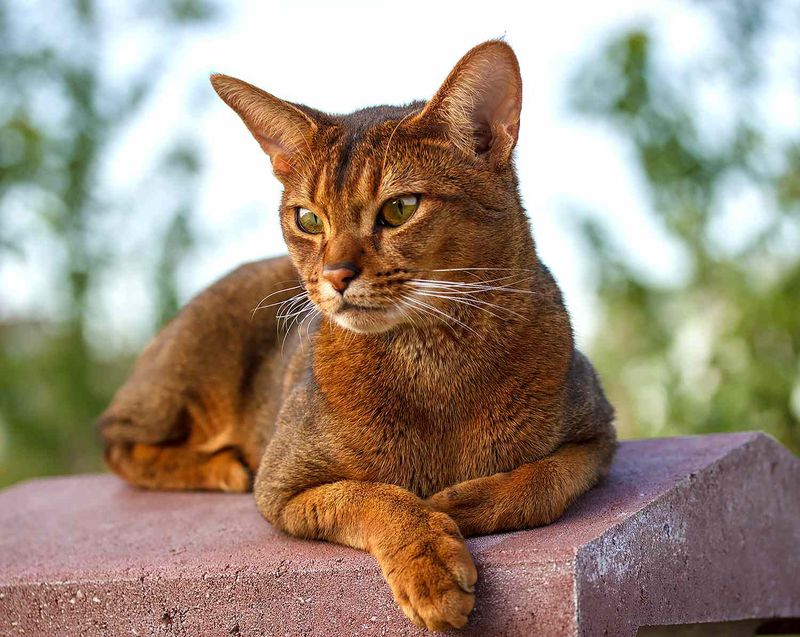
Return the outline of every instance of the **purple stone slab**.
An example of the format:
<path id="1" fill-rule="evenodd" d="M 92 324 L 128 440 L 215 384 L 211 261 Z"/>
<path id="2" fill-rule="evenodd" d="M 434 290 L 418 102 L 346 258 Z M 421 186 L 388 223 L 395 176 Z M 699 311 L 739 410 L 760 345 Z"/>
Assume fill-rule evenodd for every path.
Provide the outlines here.
<path id="1" fill-rule="evenodd" d="M 0 635 L 423 635 L 397 609 L 372 557 L 344 547 L 289 538 L 261 519 L 249 494 L 140 492 L 108 474 L 27 481 L 0 492 Z M 634 635 L 641 626 L 774 618 L 800 618 L 800 460 L 768 436 L 753 433 L 622 442 L 609 479 L 579 500 L 556 524 L 533 530 L 469 539 L 479 573 L 475 610 L 461 635 Z"/>

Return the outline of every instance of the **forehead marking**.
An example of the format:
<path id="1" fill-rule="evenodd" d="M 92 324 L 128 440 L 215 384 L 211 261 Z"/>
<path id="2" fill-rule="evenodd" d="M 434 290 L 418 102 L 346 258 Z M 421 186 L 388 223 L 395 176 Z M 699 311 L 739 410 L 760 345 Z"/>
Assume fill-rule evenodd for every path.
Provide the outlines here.
<path id="1" fill-rule="evenodd" d="M 323 160 L 319 162 L 319 167 L 315 177 L 314 188 L 311 192 L 313 201 L 319 205 L 323 204 L 325 200 L 329 182 L 328 175 L 330 167 L 326 161 Z"/>
<path id="2" fill-rule="evenodd" d="M 356 145 L 360 139 L 362 132 L 357 129 L 353 131 L 346 131 L 343 139 L 341 143 L 341 151 L 339 157 L 339 162 L 336 168 L 334 180 L 336 190 L 339 192 L 343 190 L 347 176 L 347 172 L 352 160 L 352 155 Z"/>

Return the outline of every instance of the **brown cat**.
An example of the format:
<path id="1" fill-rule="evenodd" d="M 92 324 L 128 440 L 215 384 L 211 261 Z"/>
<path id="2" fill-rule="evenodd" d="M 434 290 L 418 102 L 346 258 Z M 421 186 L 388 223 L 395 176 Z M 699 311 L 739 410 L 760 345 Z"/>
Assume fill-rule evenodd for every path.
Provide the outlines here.
<path id="1" fill-rule="evenodd" d="M 415 624 L 437 630 L 464 626 L 472 609 L 476 570 L 462 537 L 549 524 L 607 472 L 615 447 L 613 412 L 587 359 L 574 348 L 570 323 L 558 287 L 538 258 L 518 193 L 512 155 L 519 131 L 521 81 L 516 57 L 506 43 L 491 40 L 466 53 L 431 100 L 401 107 L 379 106 L 338 117 L 281 100 L 245 82 L 219 74 L 211 78 L 216 92 L 241 118 L 270 158 L 275 174 L 285 187 L 279 212 L 290 256 L 244 265 L 193 299 L 148 347 L 100 421 L 109 467 L 133 483 L 147 488 L 249 490 L 253 474 L 256 505 L 269 521 L 292 535 L 329 540 L 368 551 L 375 556 L 399 606 Z"/>

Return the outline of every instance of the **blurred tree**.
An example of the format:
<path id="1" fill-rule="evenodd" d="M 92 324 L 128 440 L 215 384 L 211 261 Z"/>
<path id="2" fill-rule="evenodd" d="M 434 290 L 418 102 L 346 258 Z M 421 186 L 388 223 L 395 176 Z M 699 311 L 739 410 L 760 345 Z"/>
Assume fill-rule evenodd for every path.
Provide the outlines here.
<path id="1" fill-rule="evenodd" d="M 596 278 L 601 317 L 592 353 L 618 412 L 622 435 L 644 436 L 749 429 L 767 430 L 796 451 L 800 451 L 800 135 L 798 128 L 800 63 L 800 3 L 758 0 L 708 0 L 689 3 L 709 37 L 700 44 L 687 33 L 682 47 L 668 51 L 657 24 L 633 29 L 615 36 L 600 54 L 585 62 L 574 80 L 572 96 L 578 111 L 613 128 L 631 148 L 658 225 L 683 258 L 674 281 L 666 283 L 648 275 L 630 256 L 637 246 L 619 247 L 598 214 L 582 215 L 581 227 Z"/>
<path id="2" fill-rule="evenodd" d="M 163 224 L 150 230 L 143 247 L 138 245 L 137 265 L 148 270 L 157 295 L 154 317 L 160 323 L 177 309 L 175 271 L 194 240 L 189 219 L 199 167 L 196 150 L 178 135 L 153 157 L 154 173 L 141 184 L 134 185 L 130 202 L 105 190 L 99 174 L 105 167 L 113 144 L 156 88 L 163 61 L 180 32 L 204 23 L 214 16 L 213 7 L 204 0 L 141 1 L 121 7 L 91 0 L 31 3 L 22 1 L 0 0 L 0 85 L 4 90 L 0 109 L 0 260 L 10 273 L 25 271 L 13 265 L 33 261 L 50 276 L 46 286 L 32 280 L 17 288 L 35 287 L 44 300 L 21 317 L 0 308 L 0 486 L 28 476 L 99 469 L 100 455 L 91 424 L 125 374 L 129 361 L 109 344 L 91 336 L 91 323 L 104 276 L 123 258 L 119 241 L 126 231 L 126 220 L 140 218 L 144 206 L 155 207 Z M 108 69 L 109 42 L 121 22 L 128 30 L 147 29 L 151 34 L 137 50 L 136 63 Z M 159 197 L 158 185 L 167 186 L 171 195 Z"/>

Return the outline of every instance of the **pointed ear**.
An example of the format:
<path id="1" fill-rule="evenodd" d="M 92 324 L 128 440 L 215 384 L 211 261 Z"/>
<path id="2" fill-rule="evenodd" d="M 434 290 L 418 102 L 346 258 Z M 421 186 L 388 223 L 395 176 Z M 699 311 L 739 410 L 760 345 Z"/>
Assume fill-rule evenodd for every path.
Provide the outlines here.
<path id="1" fill-rule="evenodd" d="M 466 154 L 487 156 L 493 163 L 504 164 L 509 160 L 518 137 L 522 95 L 522 85 L 518 62 L 513 50 L 504 42 L 493 40 L 474 47 L 458 62 L 436 94 L 427 104 L 417 119 L 435 119 L 445 125 L 452 142 Z"/>
<path id="2" fill-rule="evenodd" d="M 316 123 L 305 113 L 297 107 L 274 96 L 244 81 L 221 74 L 213 74 L 211 78 L 211 84 L 221 99 L 237 113 L 265 152 L 270 156 L 274 171 L 279 178 L 292 172 L 297 165 L 302 165 L 302 160 L 296 161 L 298 155 L 309 150 L 309 142 L 317 127 Z"/>

